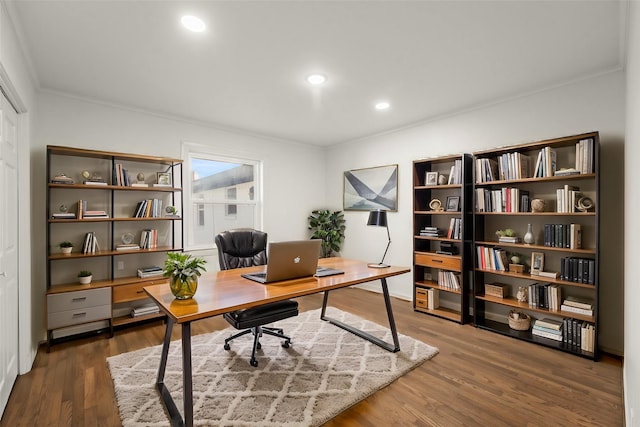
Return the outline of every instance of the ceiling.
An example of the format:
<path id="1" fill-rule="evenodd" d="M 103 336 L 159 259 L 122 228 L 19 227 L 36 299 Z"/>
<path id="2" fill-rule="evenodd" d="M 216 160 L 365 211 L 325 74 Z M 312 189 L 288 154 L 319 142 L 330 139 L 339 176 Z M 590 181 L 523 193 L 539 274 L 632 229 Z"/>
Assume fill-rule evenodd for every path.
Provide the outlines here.
<path id="1" fill-rule="evenodd" d="M 404 127 L 434 118 L 623 68 L 628 1 L 199 1 L 63 1 L 7 0 L 8 9 L 39 89 L 61 93 L 271 137 L 319 145 L 331 145 Z M 198 15 L 208 26 L 204 33 L 190 33 L 181 26 L 180 17 L 186 14 Z M 316 71 L 329 77 L 323 87 L 311 87 L 304 79 Z M 378 100 L 388 100 L 392 106 L 384 112 L 372 108 Z"/>

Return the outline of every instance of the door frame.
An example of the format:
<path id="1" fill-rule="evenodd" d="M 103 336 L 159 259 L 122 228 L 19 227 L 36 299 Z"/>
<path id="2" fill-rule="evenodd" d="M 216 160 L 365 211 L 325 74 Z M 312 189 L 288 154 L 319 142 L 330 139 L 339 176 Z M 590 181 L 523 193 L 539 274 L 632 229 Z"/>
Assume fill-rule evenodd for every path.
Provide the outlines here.
<path id="1" fill-rule="evenodd" d="M 39 339 L 33 328 L 32 280 L 31 243 L 31 214 L 30 143 L 30 114 L 23 100 L 9 76 L 2 63 L 0 61 L 0 86 L 8 100 L 17 111 L 18 179 L 18 263 L 18 370 L 19 375 L 25 374 L 31 370 L 37 351 Z"/>

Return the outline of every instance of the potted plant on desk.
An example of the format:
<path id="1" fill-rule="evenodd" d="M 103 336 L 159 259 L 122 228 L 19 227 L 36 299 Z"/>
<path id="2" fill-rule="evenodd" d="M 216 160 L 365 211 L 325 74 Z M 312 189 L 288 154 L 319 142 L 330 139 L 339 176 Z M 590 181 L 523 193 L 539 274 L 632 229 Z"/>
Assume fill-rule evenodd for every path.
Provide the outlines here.
<path id="1" fill-rule="evenodd" d="M 168 277 L 171 291 L 176 299 L 180 300 L 192 298 L 196 292 L 198 284 L 198 279 L 202 272 L 206 271 L 205 267 L 206 261 L 201 258 L 194 257 L 188 254 L 180 252 L 169 252 L 165 261 L 165 267 L 163 273 L 164 277 Z"/>

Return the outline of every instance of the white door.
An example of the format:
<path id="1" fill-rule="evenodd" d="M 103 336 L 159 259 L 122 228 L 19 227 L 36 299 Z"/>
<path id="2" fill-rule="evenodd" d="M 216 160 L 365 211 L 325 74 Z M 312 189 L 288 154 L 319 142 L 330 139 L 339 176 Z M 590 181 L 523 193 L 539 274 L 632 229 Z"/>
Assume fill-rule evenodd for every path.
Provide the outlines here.
<path id="1" fill-rule="evenodd" d="M 18 239 L 17 232 L 18 228 L 17 135 L 17 114 L 2 93 L 0 93 L 0 231 L 0 417 L 3 413 L 18 372 Z"/>

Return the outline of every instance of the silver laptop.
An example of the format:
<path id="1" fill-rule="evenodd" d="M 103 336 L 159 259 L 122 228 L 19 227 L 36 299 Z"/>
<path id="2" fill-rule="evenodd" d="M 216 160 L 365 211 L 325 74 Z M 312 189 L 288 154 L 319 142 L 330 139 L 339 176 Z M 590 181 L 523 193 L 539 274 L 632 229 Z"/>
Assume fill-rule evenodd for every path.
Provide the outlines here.
<path id="1" fill-rule="evenodd" d="M 310 277 L 316 274 L 321 245 L 321 240 L 317 239 L 279 242 L 269 243 L 266 270 L 260 273 L 252 273 L 242 274 L 242 277 L 261 283 L 269 283 L 303 277 Z"/>

